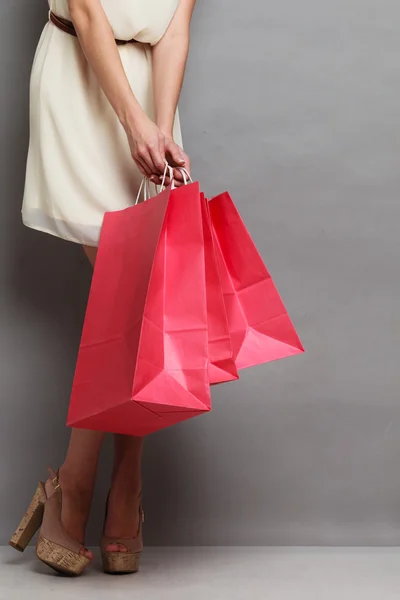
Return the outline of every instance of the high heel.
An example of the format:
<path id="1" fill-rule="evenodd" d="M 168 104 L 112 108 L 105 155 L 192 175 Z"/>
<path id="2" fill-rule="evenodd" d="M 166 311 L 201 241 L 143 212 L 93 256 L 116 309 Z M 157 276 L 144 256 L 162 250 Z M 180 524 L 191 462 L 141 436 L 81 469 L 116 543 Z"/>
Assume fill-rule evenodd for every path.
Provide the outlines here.
<path id="1" fill-rule="evenodd" d="M 40 527 L 43 519 L 44 506 L 46 498 L 43 482 L 39 482 L 35 493 L 29 506 L 18 527 L 10 540 L 9 544 L 18 551 L 23 552 L 33 537 Z"/>
<path id="2" fill-rule="evenodd" d="M 68 575 L 75 576 L 80 575 L 91 561 L 88 557 L 82 554 L 83 546 L 68 536 L 61 522 L 62 493 L 57 474 L 49 468 L 53 488 L 52 493 L 47 495 L 44 482 L 39 482 L 35 493 L 29 506 L 18 527 L 9 542 L 12 547 L 19 551 L 23 552 L 36 532 L 40 529 L 36 546 L 36 555 L 43 562 L 58 572 Z"/>
<path id="3" fill-rule="evenodd" d="M 144 512 L 142 508 L 141 495 L 139 501 L 139 523 L 136 537 L 132 538 L 110 538 L 103 533 L 100 543 L 100 548 L 103 567 L 103 571 L 108 574 L 123 574 L 134 573 L 139 570 L 140 559 L 143 548 L 143 536 L 142 532 L 144 520 Z M 107 548 L 110 544 L 119 545 L 123 545 L 127 551 L 108 551 Z M 108 501 L 107 499 L 105 522 L 107 517 L 108 507 Z"/>

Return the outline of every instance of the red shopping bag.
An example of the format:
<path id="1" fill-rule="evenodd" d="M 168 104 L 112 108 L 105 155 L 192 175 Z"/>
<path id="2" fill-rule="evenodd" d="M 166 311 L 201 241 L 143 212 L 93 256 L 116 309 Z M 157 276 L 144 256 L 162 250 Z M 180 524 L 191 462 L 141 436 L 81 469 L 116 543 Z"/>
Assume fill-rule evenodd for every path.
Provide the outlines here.
<path id="1" fill-rule="evenodd" d="M 138 436 L 142 436 L 206 412 L 211 408 L 208 375 L 208 346 L 202 204 L 198 183 L 175 190 L 168 189 L 150 200 L 127 209 L 106 214 L 104 220 L 78 357 L 67 422 L 69 426 Z"/>
<path id="2" fill-rule="evenodd" d="M 209 204 L 202 193 L 202 200 L 203 232 L 204 238 L 205 260 L 206 288 L 208 327 L 209 368 L 208 370 L 210 385 L 235 380 L 239 378 L 233 355 L 233 351 L 223 293 L 217 262 L 216 250 L 210 221 Z"/>
<path id="3" fill-rule="evenodd" d="M 303 352 L 303 347 L 279 295 L 272 279 L 237 209 L 228 193 L 224 193 L 210 200 L 209 204 L 213 231 L 216 242 L 217 256 L 235 359 L 238 370 L 244 368 L 279 359 Z"/>

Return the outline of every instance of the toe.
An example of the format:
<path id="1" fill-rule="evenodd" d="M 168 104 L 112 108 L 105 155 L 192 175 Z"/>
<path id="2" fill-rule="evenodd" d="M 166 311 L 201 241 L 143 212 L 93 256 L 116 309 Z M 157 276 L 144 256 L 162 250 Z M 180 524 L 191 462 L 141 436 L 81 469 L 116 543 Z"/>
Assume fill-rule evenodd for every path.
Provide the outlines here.
<path id="1" fill-rule="evenodd" d="M 94 559 L 93 558 L 93 553 L 89 550 L 86 548 L 82 547 L 80 551 L 80 554 L 84 556 L 90 560 Z"/>
<path id="2" fill-rule="evenodd" d="M 109 545 L 108 543 L 107 550 L 109 552 L 118 552 L 119 550 L 119 545 L 115 543 L 110 543 Z"/>

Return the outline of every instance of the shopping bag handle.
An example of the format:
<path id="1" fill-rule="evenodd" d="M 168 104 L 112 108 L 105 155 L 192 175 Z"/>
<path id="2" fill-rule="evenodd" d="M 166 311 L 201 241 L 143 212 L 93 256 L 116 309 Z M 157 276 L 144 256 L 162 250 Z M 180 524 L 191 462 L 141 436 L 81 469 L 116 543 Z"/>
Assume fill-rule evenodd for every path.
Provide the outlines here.
<path id="1" fill-rule="evenodd" d="M 144 195 L 143 201 L 147 201 L 151 197 L 150 186 L 150 180 L 146 177 L 144 177 L 139 188 L 135 203 L 133 204 L 137 205 L 143 189 Z M 165 182 L 167 173 L 169 173 L 171 184 L 171 189 L 175 189 L 174 181 L 173 176 L 173 168 L 165 160 L 165 167 L 163 175 L 162 182 L 160 188 L 161 192 L 165 187 Z M 194 182 L 188 170 L 182 166 L 177 169 L 182 173 L 184 185 L 187 185 Z"/>
<path id="2" fill-rule="evenodd" d="M 144 177 L 140 185 L 136 199 L 134 205 L 137 205 L 142 192 L 143 189 L 143 197 L 144 201 L 148 200 L 151 196 L 150 191 L 150 183 L 148 178 Z"/>
<path id="3" fill-rule="evenodd" d="M 182 167 L 180 167 L 179 170 L 182 174 L 184 183 L 184 185 L 187 185 L 189 183 L 193 183 L 193 179 L 192 179 L 190 174 L 186 168 Z"/>
<path id="4" fill-rule="evenodd" d="M 167 174 L 167 172 L 169 173 L 171 185 L 171 189 L 175 189 L 174 182 L 173 173 L 173 169 L 168 163 L 166 159 L 165 162 L 165 167 L 163 175 L 162 183 L 161 184 L 161 190 L 165 188 L 165 182 Z"/>
<path id="5" fill-rule="evenodd" d="M 150 185 L 150 180 L 146 177 L 144 177 L 139 188 L 134 206 L 138 204 L 142 191 L 144 192 L 143 197 L 144 201 L 148 200 L 151 196 Z M 171 189 L 175 189 L 174 181 L 173 176 L 173 168 L 165 160 L 165 167 L 163 175 L 162 182 L 160 188 L 161 192 L 165 187 L 165 181 L 168 172 L 170 177 L 171 183 Z"/>

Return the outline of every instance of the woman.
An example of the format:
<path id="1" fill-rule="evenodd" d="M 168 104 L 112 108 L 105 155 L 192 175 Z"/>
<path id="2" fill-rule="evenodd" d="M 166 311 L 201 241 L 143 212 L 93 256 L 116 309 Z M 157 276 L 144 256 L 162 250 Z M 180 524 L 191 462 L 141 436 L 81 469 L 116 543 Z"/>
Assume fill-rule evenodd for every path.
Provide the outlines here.
<path id="1" fill-rule="evenodd" d="M 30 143 L 22 214 L 25 225 L 82 245 L 92 265 L 95 261 L 98 241 L 104 212 L 128 207 L 133 203 L 142 178 L 146 177 L 156 184 L 160 183 L 166 160 L 174 167 L 174 178 L 178 185 L 183 179 L 178 167 L 190 168 L 188 156 L 182 150 L 177 106 L 189 47 L 189 28 L 195 0 L 50 0 L 49 22 L 45 26 L 35 56 L 31 79 Z M 39 486 L 28 510 L 10 543 L 19 550 L 23 550 L 41 524 L 37 547 L 38 557 L 52 568 L 70 574 L 80 574 L 91 561 L 93 554 L 84 547 L 85 529 L 92 499 L 99 454 L 104 435 L 95 431 L 72 430 L 68 453 L 57 474 L 50 470 L 50 478 Z M 141 474 L 142 439 L 116 434 L 114 467 L 101 546 L 104 571 L 109 572 L 137 572 L 142 543 Z"/>

